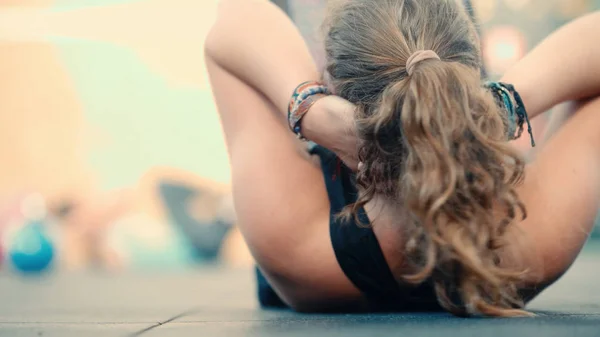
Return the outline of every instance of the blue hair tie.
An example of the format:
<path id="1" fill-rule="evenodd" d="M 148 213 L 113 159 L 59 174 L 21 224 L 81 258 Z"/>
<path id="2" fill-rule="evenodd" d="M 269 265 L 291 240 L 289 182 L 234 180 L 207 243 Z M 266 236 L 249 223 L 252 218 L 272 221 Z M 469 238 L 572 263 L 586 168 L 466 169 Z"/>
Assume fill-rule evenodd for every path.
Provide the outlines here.
<path id="1" fill-rule="evenodd" d="M 532 129 L 525 107 L 519 94 L 512 85 L 500 82 L 488 82 L 484 84 L 486 88 L 492 91 L 496 100 L 499 105 L 504 107 L 507 112 L 508 126 L 507 132 L 509 140 L 519 139 L 522 134 L 524 124 L 527 123 L 528 128 L 528 132 L 530 135 L 532 147 L 535 147 L 535 141 L 533 135 Z"/>

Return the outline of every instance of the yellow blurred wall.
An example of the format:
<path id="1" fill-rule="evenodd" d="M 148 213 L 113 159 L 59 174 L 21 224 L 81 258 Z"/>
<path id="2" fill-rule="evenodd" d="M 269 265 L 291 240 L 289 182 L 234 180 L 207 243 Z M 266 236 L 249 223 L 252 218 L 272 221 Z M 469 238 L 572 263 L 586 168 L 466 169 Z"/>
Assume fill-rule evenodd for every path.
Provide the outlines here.
<path id="1" fill-rule="evenodd" d="M 202 59 L 202 42 L 215 16 L 216 0 L 154 0 L 132 1 L 101 0 L 9 1 L 0 1 L 0 159 L 0 199 L 23 190 L 37 190 L 49 195 L 80 193 L 93 188 L 111 188 L 117 185 L 135 184 L 135 180 L 154 165 L 190 166 L 196 173 L 221 181 L 228 181 L 228 166 L 218 120 L 208 87 Z M 144 87 L 148 75 L 134 73 L 122 75 L 132 66 L 115 55 L 135 55 L 140 68 L 153 75 L 152 83 Z M 152 129 L 164 124 L 170 115 L 174 119 L 173 140 L 170 144 L 163 133 L 154 136 Z M 113 84 L 96 80 L 97 73 L 112 71 Z M 129 81 L 138 87 L 135 96 L 127 95 Z M 177 138 L 178 130 L 190 135 L 189 139 Z M 137 133 L 130 137 L 127 130 L 138 127 Z M 93 71 L 99 64 L 107 69 Z M 111 63 L 100 63 L 112 56 Z M 114 102 L 110 97 L 123 97 Z M 119 181 L 121 172 L 127 177 Z M 162 155 L 152 155 L 153 149 Z M 192 110 L 188 103 L 196 104 Z"/>

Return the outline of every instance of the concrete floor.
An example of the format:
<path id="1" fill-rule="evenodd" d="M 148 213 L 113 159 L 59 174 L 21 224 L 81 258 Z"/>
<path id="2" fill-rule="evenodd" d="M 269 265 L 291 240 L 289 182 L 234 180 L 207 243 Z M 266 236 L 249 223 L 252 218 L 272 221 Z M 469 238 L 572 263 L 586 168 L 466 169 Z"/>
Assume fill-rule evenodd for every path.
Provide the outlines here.
<path id="1" fill-rule="evenodd" d="M 460 319 L 444 314 L 321 315 L 303 315 L 285 311 L 265 311 L 257 308 L 252 271 L 213 268 L 155 273 L 130 273 L 111 275 L 99 273 L 76 274 L 54 273 L 42 278 L 22 278 L 5 272 L 0 275 L 0 336 L 20 337 L 25 336 L 65 337 L 76 336 L 171 336 L 175 337 L 192 336 L 331 336 L 479 336 L 600 336 L 600 253 L 589 249 L 563 279 L 537 299 L 529 308 L 541 314 L 537 318 L 500 320 L 484 319 Z"/>

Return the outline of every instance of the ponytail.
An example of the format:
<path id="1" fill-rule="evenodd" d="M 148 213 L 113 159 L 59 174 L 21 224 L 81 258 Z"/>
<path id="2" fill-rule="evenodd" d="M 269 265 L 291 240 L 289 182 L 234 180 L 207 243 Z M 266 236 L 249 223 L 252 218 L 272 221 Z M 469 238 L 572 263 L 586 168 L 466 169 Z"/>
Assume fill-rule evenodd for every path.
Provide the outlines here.
<path id="1" fill-rule="evenodd" d="M 359 120 L 360 131 L 369 141 L 361 151 L 366 167 L 358 176 L 359 183 L 368 188 L 359 201 L 360 207 L 376 193 L 383 193 L 403 203 L 408 212 L 406 228 L 406 251 L 413 273 L 403 276 L 406 282 L 416 285 L 431 277 L 440 305 L 457 315 L 480 314 L 498 316 L 522 316 L 524 303 L 518 296 L 516 283 L 522 275 L 502 265 L 499 250 L 504 243 L 508 226 L 516 221 L 518 215 L 525 216 L 525 210 L 515 191 L 515 186 L 523 179 L 524 161 L 508 146 L 506 133 L 508 121 L 499 111 L 491 95 L 480 86 L 480 76 L 476 70 L 456 62 L 447 62 L 432 58 L 416 64 L 410 75 L 390 85 L 382 96 L 379 112 Z M 386 149 L 390 136 L 400 137 L 403 153 Z M 397 164 L 402 173 L 392 172 Z M 397 179 L 382 179 L 383 175 Z M 397 130 L 390 130 L 390 124 L 395 126 Z"/>
<path id="2" fill-rule="evenodd" d="M 403 230 L 403 257 L 408 265 L 402 272 L 404 281 L 413 284 L 432 282 L 440 304 L 451 312 L 458 315 L 518 316 L 528 314 L 522 310 L 524 304 L 517 291 L 523 275 L 510 266 L 518 260 L 506 261 L 507 238 L 516 223 L 526 216 L 524 207 L 514 189 L 523 179 L 525 162 L 507 141 L 520 133 L 528 118 L 517 96 L 512 94 L 510 119 L 498 106 L 491 91 L 483 87 L 481 81 L 481 53 L 476 29 L 466 12 L 456 1 L 424 0 L 383 0 L 379 1 L 348 0 L 337 2 L 327 21 L 326 49 L 328 80 L 336 94 L 357 106 L 355 118 L 358 136 L 362 141 L 358 156 L 363 165 L 355 177 L 360 190 L 357 202 L 347 208 L 343 215 L 358 214 L 358 210 L 377 195 L 398 206 L 392 208 L 406 213 L 400 214 L 397 225 Z M 489 88 L 502 93 L 512 88 L 502 85 Z M 417 58 L 415 51 L 424 49 L 436 51 L 427 54 L 422 51 Z"/>

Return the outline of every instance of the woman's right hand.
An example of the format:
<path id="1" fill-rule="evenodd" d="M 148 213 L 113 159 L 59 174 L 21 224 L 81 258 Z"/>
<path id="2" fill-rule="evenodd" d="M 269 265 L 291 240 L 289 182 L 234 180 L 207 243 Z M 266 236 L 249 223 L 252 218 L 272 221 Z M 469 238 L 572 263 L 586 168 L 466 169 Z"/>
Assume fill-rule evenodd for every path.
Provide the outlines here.
<path id="1" fill-rule="evenodd" d="M 332 151 L 351 169 L 356 171 L 358 167 L 358 155 L 359 141 L 356 132 L 354 117 L 356 106 L 350 102 L 338 96 L 331 95 L 323 98 L 314 103 L 303 119 L 302 124 L 303 132 L 306 137 L 316 143 Z"/>

